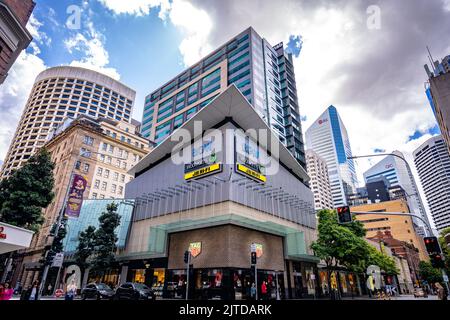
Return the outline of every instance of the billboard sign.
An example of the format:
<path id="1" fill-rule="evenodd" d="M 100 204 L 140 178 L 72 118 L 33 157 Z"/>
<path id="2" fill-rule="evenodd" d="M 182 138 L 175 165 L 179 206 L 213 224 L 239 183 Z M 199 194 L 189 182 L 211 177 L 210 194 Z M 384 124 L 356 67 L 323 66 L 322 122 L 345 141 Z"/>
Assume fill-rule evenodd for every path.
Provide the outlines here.
<path id="1" fill-rule="evenodd" d="M 252 139 L 249 136 L 237 131 L 235 137 L 235 158 L 236 164 L 235 168 L 237 173 L 241 174 L 263 183 L 267 182 L 266 172 L 266 168 L 265 164 L 268 163 L 268 156 L 260 146 Z"/>
<path id="2" fill-rule="evenodd" d="M 189 246 L 189 251 L 193 258 L 197 257 L 200 254 L 202 249 L 202 245 L 201 242 L 191 242 Z"/>
<path id="3" fill-rule="evenodd" d="M 191 149 L 190 159 L 186 163 L 184 169 L 184 179 L 189 180 L 206 176 L 215 173 L 222 172 L 222 165 L 218 159 L 221 146 L 219 145 L 222 141 L 218 141 L 214 135 L 210 135 L 198 140 L 192 144 Z"/>
<path id="4" fill-rule="evenodd" d="M 87 187 L 87 182 L 85 178 L 81 175 L 75 174 L 69 192 L 66 209 L 66 216 L 74 218 L 78 218 L 80 214 L 83 198 L 83 194 Z"/>

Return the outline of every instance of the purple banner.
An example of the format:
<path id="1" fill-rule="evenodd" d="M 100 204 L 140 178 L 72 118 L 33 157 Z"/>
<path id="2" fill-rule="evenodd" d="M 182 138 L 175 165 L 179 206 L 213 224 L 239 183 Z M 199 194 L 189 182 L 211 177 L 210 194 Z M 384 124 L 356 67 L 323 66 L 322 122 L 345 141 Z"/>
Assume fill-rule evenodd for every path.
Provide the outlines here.
<path id="1" fill-rule="evenodd" d="M 69 217 L 73 217 L 78 218 L 80 214 L 83 198 L 83 194 L 87 186 L 87 181 L 83 176 L 79 175 L 75 175 L 69 192 L 67 203 L 66 214 Z"/>

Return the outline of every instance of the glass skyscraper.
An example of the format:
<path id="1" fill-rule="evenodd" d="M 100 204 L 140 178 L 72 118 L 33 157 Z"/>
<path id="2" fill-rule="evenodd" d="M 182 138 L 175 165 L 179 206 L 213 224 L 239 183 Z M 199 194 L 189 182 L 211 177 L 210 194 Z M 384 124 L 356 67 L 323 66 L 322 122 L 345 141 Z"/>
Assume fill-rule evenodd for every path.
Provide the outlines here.
<path id="1" fill-rule="evenodd" d="M 352 156 L 352 153 L 348 136 L 346 129 L 335 107 L 331 105 L 306 131 L 305 137 L 308 150 L 312 150 L 327 162 L 333 204 L 334 208 L 348 204 L 349 196 L 356 192 L 357 177 L 353 160 L 347 158 Z"/>
<path id="2" fill-rule="evenodd" d="M 306 167 L 294 71 L 293 66 L 292 55 L 284 50 L 283 43 L 273 46 L 260 36 L 250 27 L 197 63 L 147 96 L 144 109 L 141 133 L 146 137 L 159 144 L 184 123 L 230 85 L 234 84 L 241 92 L 258 113 L 268 124 L 283 144 L 287 147 L 302 166 Z"/>

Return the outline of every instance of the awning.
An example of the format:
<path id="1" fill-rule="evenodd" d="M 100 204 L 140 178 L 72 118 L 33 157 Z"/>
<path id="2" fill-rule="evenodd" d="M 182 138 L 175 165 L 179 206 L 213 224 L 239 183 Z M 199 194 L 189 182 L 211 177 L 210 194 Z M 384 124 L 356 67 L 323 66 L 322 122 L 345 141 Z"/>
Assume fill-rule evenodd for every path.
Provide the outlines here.
<path id="1" fill-rule="evenodd" d="M 0 222 L 0 254 L 2 254 L 18 250 L 27 248 L 30 246 L 31 242 L 34 232 L 21 228 L 4 223 Z"/>

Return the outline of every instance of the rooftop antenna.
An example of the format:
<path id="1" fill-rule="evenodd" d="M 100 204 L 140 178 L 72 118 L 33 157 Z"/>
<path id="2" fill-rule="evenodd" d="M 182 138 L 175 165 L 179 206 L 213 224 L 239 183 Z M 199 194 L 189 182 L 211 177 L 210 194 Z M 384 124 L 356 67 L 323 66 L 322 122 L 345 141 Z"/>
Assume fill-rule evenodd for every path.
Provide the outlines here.
<path id="1" fill-rule="evenodd" d="M 436 71 L 433 60 L 430 50 L 428 46 L 426 46 L 428 53 L 429 54 L 428 57 L 430 61 L 431 66 L 433 69 L 433 71 L 436 75 Z"/>

